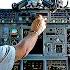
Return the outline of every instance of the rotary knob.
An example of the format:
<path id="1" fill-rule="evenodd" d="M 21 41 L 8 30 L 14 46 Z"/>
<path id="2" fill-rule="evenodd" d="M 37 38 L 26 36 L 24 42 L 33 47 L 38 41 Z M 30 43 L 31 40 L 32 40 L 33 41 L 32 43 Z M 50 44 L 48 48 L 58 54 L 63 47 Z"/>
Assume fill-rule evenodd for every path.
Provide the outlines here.
<path id="1" fill-rule="evenodd" d="M 29 21 L 29 17 L 26 17 L 26 21 L 28 22 Z"/>
<path id="2" fill-rule="evenodd" d="M 12 4 L 12 9 L 17 10 L 18 9 L 18 5 L 15 3 Z"/>

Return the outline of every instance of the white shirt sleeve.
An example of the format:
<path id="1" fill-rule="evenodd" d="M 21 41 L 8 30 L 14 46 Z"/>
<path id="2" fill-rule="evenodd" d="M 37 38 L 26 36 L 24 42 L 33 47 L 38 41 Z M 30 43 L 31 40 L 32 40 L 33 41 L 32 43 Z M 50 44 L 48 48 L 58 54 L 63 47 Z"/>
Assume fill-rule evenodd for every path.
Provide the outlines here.
<path id="1" fill-rule="evenodd" d="M 13 46 L 5 45 L 4 46 L 0 46 L 0 70 L 12 70 L 14 64 L 15 56 L 15 48 Z"/>

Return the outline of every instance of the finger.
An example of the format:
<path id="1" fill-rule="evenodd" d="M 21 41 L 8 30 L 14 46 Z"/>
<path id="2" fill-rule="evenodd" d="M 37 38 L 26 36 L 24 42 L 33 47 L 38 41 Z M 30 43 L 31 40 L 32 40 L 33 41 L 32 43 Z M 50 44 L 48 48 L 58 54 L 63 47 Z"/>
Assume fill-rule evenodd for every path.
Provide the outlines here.
<path id="1" fill-rule="evenodd" d="M 44 18 L 45 25 L 47 26 L 47 18 Z"/>
<path id="2" fill-rule="evenodd" d="M 38 15 L 37 14 L 35 18 L 38 19 L 43 19 L 43 16 L 39 14 Z"/>
<path id="3" fill-rule="evenodd" d="M 46 26 L 47 26 L 47 18 L 45 18 L 42 20 L 42 24 Z"/>
<path id="4" fill-rule="evenodd" d="M 37 13 L 36 18 L 38 18 L 43 15 L 40 14 L 38 14 Z"/>
<path id="5" fill-rule="evenodd" d="M 47 22 L 47 18 L 44 18 L 44 21 Z"/>
<path id="6" fill-rule="evenodd" d="M 41 15 L 39 15 L 38 19 L 42 20 L 43 19 L 45 18 Z"/>

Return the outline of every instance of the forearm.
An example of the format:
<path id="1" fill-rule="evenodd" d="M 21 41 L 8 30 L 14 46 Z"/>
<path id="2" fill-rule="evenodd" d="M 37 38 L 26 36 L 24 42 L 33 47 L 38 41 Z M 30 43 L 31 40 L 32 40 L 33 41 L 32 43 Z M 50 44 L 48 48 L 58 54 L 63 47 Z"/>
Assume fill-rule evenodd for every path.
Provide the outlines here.
<path id="1" fill-rule="evenodd" d="M 30 33 L 22 40 L 16 45 L 16 60 L 23 58 L 21 57 L 26 57 L 28 54 L 33 48 L 38 38 L 38 35 L 35 33 L 32 32 Z"/>
<path id="2" fill-rule="evenodd" d="M 32 22 L 31 28 L 32 29 L 30 30 L 35 32 L 30 32 L 27 37 L 26 37 L 16 45 L 16 60 L 23 58 L 21 57 L 26 57 L 28 54 L 33 48 L 38 38 L 38 34 L 39 35 L 43 32 L 46 27 L 46 23 L 44 18 L 40 15 Z"/>

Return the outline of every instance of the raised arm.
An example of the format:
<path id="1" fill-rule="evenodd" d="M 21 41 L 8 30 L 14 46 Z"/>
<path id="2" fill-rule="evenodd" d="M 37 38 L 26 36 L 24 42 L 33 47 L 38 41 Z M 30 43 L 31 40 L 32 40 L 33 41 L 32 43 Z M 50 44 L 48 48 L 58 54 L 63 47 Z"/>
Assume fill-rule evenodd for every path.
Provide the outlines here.
<path id="1" fill-rule="evenodd" d="M 26 57 L 33 48 L 37 40 L 39 35 L 43 32 L 46 27 L 46 23 L 44 18 L 40 15 L 38 15 L 40 16 L 36 18 L 33 22 L 31 26 L 31 30 L 27 36 L 16 45 L 16 60 L 18 60 L 22 58 L 22 57 Z"/>

